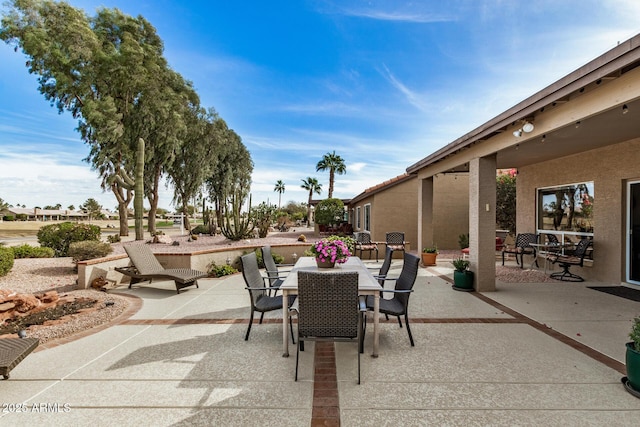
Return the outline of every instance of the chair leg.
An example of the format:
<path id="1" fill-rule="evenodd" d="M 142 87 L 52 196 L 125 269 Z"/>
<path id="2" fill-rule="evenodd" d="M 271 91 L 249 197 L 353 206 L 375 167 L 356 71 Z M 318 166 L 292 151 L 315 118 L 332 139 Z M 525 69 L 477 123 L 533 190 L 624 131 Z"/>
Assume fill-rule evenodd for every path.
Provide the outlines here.
<path id="1" fill-rule="evenodd" d="M 264 315 L 264 312 L 262 312 L 260 317 L 259 324 L 262 324 Z"/>
<path id="2" fill-rule="evenodd" d="M 401 329 L 402 327 L 402 322 L 400 316 L 397 316 L 398 322 Z"/>
<path id="3" fill-rule="evenodd" d="M 295 341 L 293 329 L 292 320 L 291 316 L 289 316 L 289 322 L 291 335 L 292 339 L 292 343 L 294 344 L 296 343 Z"/>
<path id="4" fill-rule="evenodd" d="M 295 381 L 297 381 L 298 377 L 298 370 L 299 356 L 300 348 L 303 344 L 303 340 L 300 339 L 300 337 L 298 337 L 298 342 L 296 354 L 296 358 L 295 375 Z"/>
<path id="5" fill-rule="evenodd" d="M 409 314 L 405 313 L 405 319 L 406 329 L 407 329 L 410 341 L 412 347 L 415 347 L 414 342 L 410 328 L 409 323 L 408 315 Z"/>
<path id="6" fill-rule="evenodd" d="M 252 324 L 254 315 L 254 312 L 253 307 L 250 314 L 250 317 L 247 330 L 245 337 L 245 341 L 247 341 L 248 340 Z"/>
<path id="7" fill-rule="evenodd" d="M 360 372 L 361 368 L 360 359 L 360 352 L 359 350 L 357 355 L 358 359 L 358 384 L 361 384 L 361 376 Z"/>
<path id="8" fill-rule="evenodd" d="M 503 250 L 502 255 L 502 266 L 504 266 L 505 260 L 505 253 Z"/>

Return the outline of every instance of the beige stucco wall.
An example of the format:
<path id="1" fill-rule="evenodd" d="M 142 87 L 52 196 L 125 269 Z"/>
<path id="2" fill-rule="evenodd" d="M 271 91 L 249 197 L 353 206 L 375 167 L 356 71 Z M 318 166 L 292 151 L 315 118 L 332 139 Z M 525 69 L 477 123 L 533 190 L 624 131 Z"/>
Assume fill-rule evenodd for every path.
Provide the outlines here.
<path id="1" fill-rule="evenodd" d="M 517 180 L 517 232 L 536 232 L 536 188 L 590 181 L 594 181 L 594 261 L 590 267 L 583 268 L 578 274 L 588 279 L 614 283 L 619 283 L 625 280 L 626 232 L 626 181 L 640 179 L 640 138 L 630 141 L 574 155 L 520 168 Z"/>
<path id="2" fill-rule="evenodd" d="M 434 179 L 434 233 L 434 244 L 437 244 L 439 249 L 459 249 L 458 238 L 460 234 L 465 234 L 469 232 L 469 178 L 467 173 L 453 173 L 451 174 L 438 174 Z M 433 242 L 425 242 L 427 246 Z"/>

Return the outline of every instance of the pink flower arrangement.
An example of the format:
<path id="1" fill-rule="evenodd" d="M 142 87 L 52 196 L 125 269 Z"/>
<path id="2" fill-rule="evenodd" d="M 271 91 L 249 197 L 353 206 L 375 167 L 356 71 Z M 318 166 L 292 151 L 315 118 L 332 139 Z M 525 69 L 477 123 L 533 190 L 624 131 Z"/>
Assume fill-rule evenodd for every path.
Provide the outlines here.
<path id="1" fill-rule="evenodd" d="M 347 245 L 341 240 L 328 240 L 324 239 L 317 242 L 312 246 L 311 251 L 316 258 L 322 262 L 345 263 L 351 254 Z"/>

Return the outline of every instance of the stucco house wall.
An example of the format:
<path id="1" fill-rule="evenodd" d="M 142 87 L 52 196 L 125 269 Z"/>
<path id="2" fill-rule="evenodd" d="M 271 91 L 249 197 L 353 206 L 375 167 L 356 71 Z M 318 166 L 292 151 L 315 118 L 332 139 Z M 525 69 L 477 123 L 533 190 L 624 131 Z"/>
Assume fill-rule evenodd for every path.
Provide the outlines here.
<path id="1" fill-rule="evenodd" d="M 520 168 L 517 179 L 517 232 L 536 232 L 536 198 L 537 188 L 590 181 L 594 182 L 594 257 L 593 268 L 585 267 L 579 272 L 583 277 L 599 281 L 617 283 L 625 281 L 625 262 L 624 258 L 626 241 L 626 185 L 627 181 L 640 179 L 640 137 L 632 140 L 598 149 Z"/>

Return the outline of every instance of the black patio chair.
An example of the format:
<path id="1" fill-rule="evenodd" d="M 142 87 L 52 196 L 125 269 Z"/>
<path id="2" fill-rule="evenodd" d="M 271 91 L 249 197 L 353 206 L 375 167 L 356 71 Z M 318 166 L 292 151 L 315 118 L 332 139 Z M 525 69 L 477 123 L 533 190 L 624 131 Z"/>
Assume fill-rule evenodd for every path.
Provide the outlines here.
<path id="1" fill-rule="evenodd" d="M 265 312 L 283 309 L 283 299 L 282 295 L 274 296 L 270 296 L 269 292 L 274 289 L 265 285 L 266 278 L 261 275 L 258 265 L 256 253 L 252 252 L 240 257 L 242 266 L 242 272 L 246 287 L 250 294 L 251 306 L 251 311 L 248 326 L 245 337 L 246 342 L 249 338 L 250 332 L 255 312 L 260 312 L 261 314 L 259 323 L 262 323 Z M 287 307 L 290 307 L 296 296 L 289 297 Z M 291 318 L 289 318 L 290 324 L 292 340 L 294 336 Z"/>
<path id="2" fill-rule="evenodd" d="M 550 277 L 561 281 L 582 282 L 585 280 L 580 276 L 570 272 L 570 266 L 583 267 L 584 258 L 587 256 L 588 250 L 592 245 L 593 241 L 587 238 L 584 238 L 580 240 L 571 254 L 565 254 L 555 253 L 547 255 L 547 259 L 553 263 L 557 263 L 563 270 L 560 272 L 552 273 Z"/>
<path id="3" fill-rule="evenodd" d="M 380 298 L 379 305 L 379 313 L 396 316 L 402 329 L 402 322 L 400 316 L 404 316 L 407 330 L 411 345 L 414 346 L 414 342 L 410 328 L 408 314 L 409 298 L 417 276 L 420 259 L 413 254 L 405 253 L 403 267 L 398 278 L 386 278 L 385 281 L 395 281 L 395 285 L 394 289 L 383 289 L 382 293 L 390 293 L 394 296 L 390 299 Z M 366 305 L 368 310 L 374 310 L 374 297 L 370 295 L 366 297 Z"/>
<path id="4" fill-rule="evenodd" d="M 356 242 L 355 249 L 356 255 L 360 250 L 360 258 L 362 258 L 363 251 L 369 251 L 369 259 L 371 258 L 371 254 L 375 249 L 376 257 L 376 263 L 378 260 L 378 249 L 377 244 L 371 241 L 370 233 L 367 231 L 364 231 L 356 233 Z"/>
<path id="5" fill-rule="evenodd" d="M 291 309 L 297 313 L 298 321 L 298 342 L 296 356 L 295 380 L 298 380 L 298 364 L 300 351 L 304 349 L 304 341 L 355 341 L 358 345 L 358 384 L 360 384 L 360 354 L 362 350 L 362 320 L 367 307 L 358 298 L 358 272 L 325 273 L 306 271 L 298 271 L 298 295 L 297 306 Z"/>
<path id="6" fill-rule="evenodd" d="M 387 232 L 386 235 L 386 246 L 389 247 L 395 251 L 400 251 L 405 252 L 405 237 L 403 232 Z"/>
<path id="7" fill-rule="evenodd" d="M 512 247 L 505 245 L 502 250 L 502 264 L 504 267 L 505 258 L 505 254 L 515 254 L 516 262 L 522 268 L 524 268 L 524 263 L 523 259 L 524 255 L 532 255 L 534 258 L 536 266 L 539 267 L 536 249 L 529 244 L 538 242 L 538 235 L 533 233 L 521 233 L 516 236 L 515 245 Z"/>

